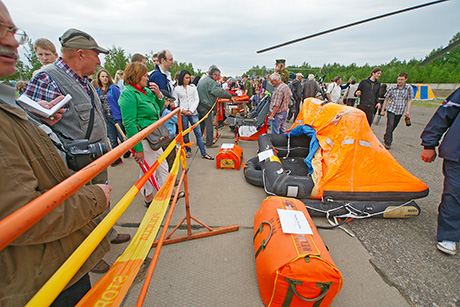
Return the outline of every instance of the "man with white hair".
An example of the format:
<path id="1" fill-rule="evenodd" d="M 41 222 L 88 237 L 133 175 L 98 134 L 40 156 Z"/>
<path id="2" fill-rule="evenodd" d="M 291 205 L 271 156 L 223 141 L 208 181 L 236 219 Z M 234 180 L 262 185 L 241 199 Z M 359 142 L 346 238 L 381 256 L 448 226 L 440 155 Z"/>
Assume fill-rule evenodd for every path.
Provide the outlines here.
<path id="1" fill-rule="evenodd" d="M 317 92 L 321 92 L 321 89 L 313 74 L 310 74 L 309 73 L 307 82 L 304 84 L 303 91 L 303 99 L 305 99 L 311 97 L 316 97 Z"/>
<path id="2" fill-rule="evenodd" d="M 282 82 L 280 74 L 274 72 L 270 77 L 271 83 L 275 88 L 274 92 L 271 99 L 270 106 L 269 120 L 273 121 L 272 122 L 272 134 L 284 134 L 286 130 L 285 126 L 291 93 L 289 86 Z"/>

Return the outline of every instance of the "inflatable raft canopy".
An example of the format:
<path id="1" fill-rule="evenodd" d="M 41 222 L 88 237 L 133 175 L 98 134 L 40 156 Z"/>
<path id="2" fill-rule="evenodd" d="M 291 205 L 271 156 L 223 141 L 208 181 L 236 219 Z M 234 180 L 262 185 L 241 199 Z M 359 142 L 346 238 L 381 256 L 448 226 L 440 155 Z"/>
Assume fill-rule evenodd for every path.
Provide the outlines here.
<path id="1" fill-rule="evenodd" d="M 425 197 L 428 193 L 428 187 L 422 181 L 411 174 L 401 166 L 383 146 L 374 134 L 369 126 L 364 112 L 356 108 L 322 101 L 314 98 L 309 98 L 304 101 L 302 108 L 291 129 L 288 133 L 293 134 L 304 125 L 307 125 L 315 130 L 319 148 L 314 154 L 312 161 L 313 171 L 311 175 L 315 185 L 310 198 L 319 198 L 330 196 L 336 199 L 353 200 L 401 200 Z"/>

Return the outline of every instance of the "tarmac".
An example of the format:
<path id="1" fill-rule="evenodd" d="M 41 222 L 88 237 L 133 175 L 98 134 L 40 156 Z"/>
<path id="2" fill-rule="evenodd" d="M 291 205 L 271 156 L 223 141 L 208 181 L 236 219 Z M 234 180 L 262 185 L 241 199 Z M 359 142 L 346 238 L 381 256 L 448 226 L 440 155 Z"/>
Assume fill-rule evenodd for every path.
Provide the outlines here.
<path id="1" fill-rule="evenodd" d="M 435 249 L 437 209 L 442 191 L 442 158 L 430 164 L 421 161 L 420 134 L 436 109 L 432 108 L 413 106 L 411 110 L 412 127 L 405 127 L 403 120 L 395 130 L 393 143 L 390 152 L 403 167 L 426 183 L 430 189 L 430 195 L 417 201 L 422 210 L 418 217 L 407 219 L 375 219 L 353 220 L 345 226 L 355 237 L 340 229 L 318 230 L 336 265 L 343 275 L 343 287 L 331 306 L 340 307 L 395 306 L 460 306 L 460 255 L 448 256 Z M 211 227 L 216 227 L 239 224 L 239 231 L 163 246 L 149 289 L 144 306 L 195 306 L 199 307 L 216 306 L 264 306 L 259 294 L 253 246 L 253 218 L 266 196 L 264 189 L 250 185 L 245 181 L 242 170 L 225 170 L 216 168 L 216 162 L 202 159 L 197 146 L 192 147 L 193 156 L 187 160 L 191 215 Z M 109 168 L 109 184 L 113 187 L 111 204 L 116 204 L 138 178 L 140 170 L 132 158 L 127 158 L 122 165 Z M 138 195 L 118 221 L 116 227 L 119 232 L 134 234 L 147 209 L 143 206 L 143 197 Z M 135 306 L 147 270 L 148 260 L 139 273 L 124 302 L 123 306 Z M 240 141 L 245 161 L 257 155 L 257 141 Z M 179 199 L 169 228 L 176 226 L 185 215 L 185 199 Z M 112 245 L 111 251 L 104 258 L 112 265 L 126 248 L 127 244 Z M 233 143 L 235 137 L 225 126 L 216 144 Z M 380 124 L 371 126 L 374 132 L 381 141 L 385 130 L 386 118 L 382 118 Z M 314 217 L 315 225 L 328 225 L 326 219 Z M 100 278 L 101 274 L 90 274 L 93 285 Z M 207 149 L 209 154 L 215 157 L 220 148 Z M 194 225 L 193 233 L 204 230 Z M 185 234 L 184 229 L 179 229 L 176 234 Z M 148 257 L 153 256 L 153 248 Z"/>

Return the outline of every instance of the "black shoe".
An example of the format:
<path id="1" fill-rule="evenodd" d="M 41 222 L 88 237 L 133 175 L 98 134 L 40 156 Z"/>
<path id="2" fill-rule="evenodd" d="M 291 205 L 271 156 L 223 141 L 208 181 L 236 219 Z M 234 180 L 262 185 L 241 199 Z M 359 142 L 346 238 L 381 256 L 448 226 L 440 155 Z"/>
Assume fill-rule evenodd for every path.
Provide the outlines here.
<path id="1" fill-rule="evenodd" d="M 128 234 L 118 234 L 116 238 L 113 240 L 111 240 L 111 243 L 114 244 L 118 244 L 126 242 L 130 240 L 131 238 L 132 237 Z"/>
<path id="2" fill-rule="evenodd" d="M 107 272 L 110 268 L 109 264 L 105 261 L 102 258 L 90 271 L 90 272 L 95 273 L 102 274 Z"/>
<path id="3" fill-rule="evenodd" d="M 114 167 L 119 165 L 123 163 L 122 159 L 120 158 L 118 159 L 110 165 L 113 167 Z"/>
<path id="4" fill-rule="evenodd" d="M 129 158 L 131 155 L 131 151 L 126 152 L 123 156 L 123 158 Z"/>

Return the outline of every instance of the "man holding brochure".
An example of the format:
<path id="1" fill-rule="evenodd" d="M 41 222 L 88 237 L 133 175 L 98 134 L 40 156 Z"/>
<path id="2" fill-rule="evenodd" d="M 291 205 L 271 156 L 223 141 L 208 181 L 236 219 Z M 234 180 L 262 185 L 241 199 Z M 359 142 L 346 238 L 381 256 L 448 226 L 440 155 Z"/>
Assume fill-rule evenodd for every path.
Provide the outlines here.
<path id="1" fill-rule="evenodd" d="M 6 247 L 0 251 L 0 270 L 2 274 L 0 281 L 0 306 L 24 306 L 91 232 L 96 226 L 93 218 L 104 211 L 109 204 L 111 187 L 102 184 L 83 187 Z M 4 219 L 70 176 L 69 172 L 50 139 L 40 128 L 30 122 L 26 113 L 15 104 L 15 88 L 0 84 L 0 192 L 2 199 L 0 206 L 0 220 Z M 16 28 L 4 4 L 0 0 L 0 79 L 13 75 L 18 57 L 18 46 L 27 42 L 27 35 L 20 29 Z M 52 306 L 74 306 L 91 287 L 88 272 L 105 254 L 111 248 L 107 236 L 98 246 L 54 302 Z M 50 109 L 64 97 L 58 97 L 50 102 L 40 101 L 40 104 Z M 60 120 L 63 110 L 54 114 L 54 120 L 43 118 L 42 120 L 50 124 Z"/>
<path id="2" fill-rule="evenodd" d="M 66 143 L 87 140 L 90 145 L 109 148 L 105 122 L 105 118 L 99 96 L 87 77 L 96 73 L 96 67 L 102 63 L 98 57 L 100 53 L 108 54 L 108 50 L 99 46 L 92 36 L 82 31 L 75 29 L 69 29 L 60 37 L 62 57 L 58 58 L 55 63 L 46 66 L 37 73 L 29 83 L 24 94 L 35 101 L 42 100 L 50 101 L 58 96 L 69 94 L 73 97 L 69 102 L 67 110 L 63 115 L 61 120 L 51 127 L 57 133 L 62 142 Z M 113 227 L 108 234 L 111 242 L 115 244 L 130 241 L 130 234 L 118 234 Z M 109 181 L 106 169 L 92 180 L 92 184 L 103 184 Z M 93 272 L 104 273 L 110 268 L 106 261 L 102 261 L 94 268 Z M 97 219 L 99 223 L 110 211 L 110 207 Z"/>

